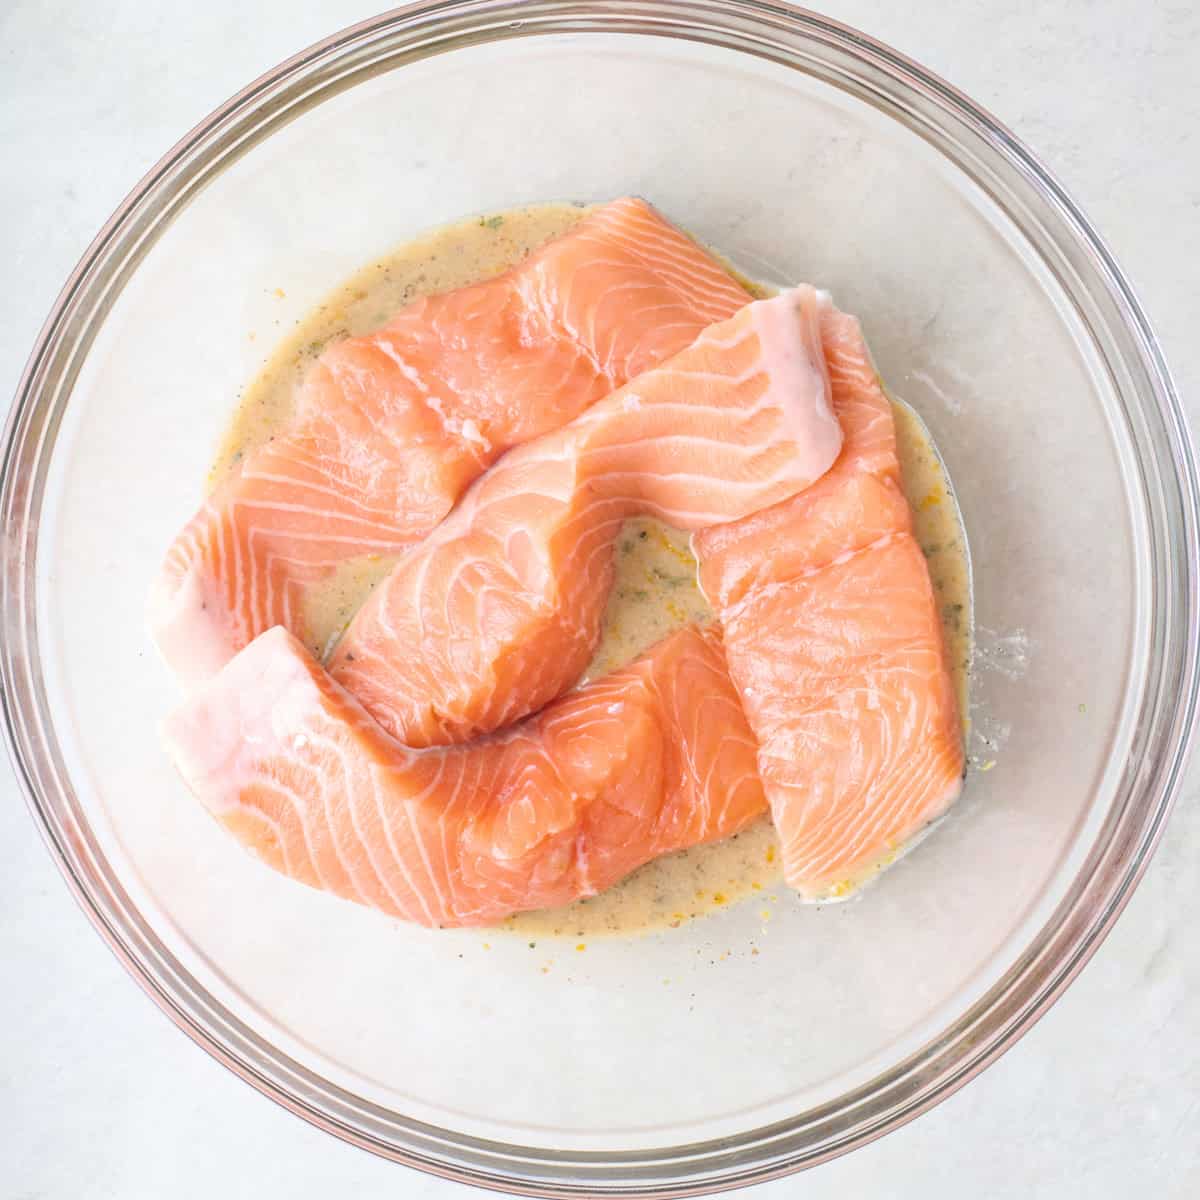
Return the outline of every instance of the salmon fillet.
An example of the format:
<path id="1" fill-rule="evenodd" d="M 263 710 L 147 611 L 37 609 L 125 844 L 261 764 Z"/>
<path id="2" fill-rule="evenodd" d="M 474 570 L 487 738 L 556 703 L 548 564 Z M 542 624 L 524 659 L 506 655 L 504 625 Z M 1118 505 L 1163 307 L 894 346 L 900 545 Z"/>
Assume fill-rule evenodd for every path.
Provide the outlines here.
<path id="1" fill-rule="evenodd" d="M 409 304 L 380 330 L 327 348 L 305 379 L 296 419 L 286 430 L 249 454 L 175 540 L 151 595 L 151 631 L 165 659 L 186 684 L 210 676 L 257 635 L 277 624 L 301 634 L 303 594 L 348 559 L 368 554 L 395 555 L 419 540 L 447 514 L 469 483 L 510 447 L 557 428 L 616 388 L 689 345 L 705 326 L 731 316 L 749 297 L 711 257 L 641 200 L 626 198 L 599 208 L 570 231 L 498 278 Z"/>
<path id="2" fill-rule="evenodd" d="M 856 320 L 830 309 L 822 328 L 834 404 L 845 437 L 841 455 L 828 474 L 807 491 L 768 510 L 693 536 L 702 586 L 722 625 L 730 672 L 759 745 L 758 768 L 782 844 L 785 879 L 808 899 L 837 898 L 897 854 L 916 833 L 946 810 L 959 794 L 964 761 L 959 717 L 943 641 L 939 610 L 924 557 L 912 534 L 911 513 L 902 491 L 891 411 Z"/>
<path id="3" fill-rule="evenodd" d="M 655 856 L 736 833 L 766 809 L 755 765 L 755 744 L 726 670 L 718 633 L 688 628 L 663 642 L 634 664 L 555 702 L 534 718 L 466 746 L 420 751 L 404 748 L 384 734 L 362 707 L 281 627 L 261 635 L 195 693 L 166 724 L 166 739 L 183 777 L 215 816 L 261 860 L 294 879 L 426 926 L 489 924 L 515 911 L 558 905 L 596 893 Z"/>
<path id="4" fill-rule="evenodd" d="M 379 585 L 354 619 L 331 659 L 330 671 L 393 736 L 412 747 L 467 741 L 539 709 L 576 680 L 595 651 L 612 574 L 612 545 L 623 519 L 646 514 L 692 531 L 742 517 L 806 488 L 832 465 L 842 445 L 842 430 L 832 412 L 820 330 L 828 299 L 807 286 L 747 306 L 731 319 L 708 328 L 689 348 L 619 389 L 559 430 L 512 450 L 473 486 L 458 508 Z"/>

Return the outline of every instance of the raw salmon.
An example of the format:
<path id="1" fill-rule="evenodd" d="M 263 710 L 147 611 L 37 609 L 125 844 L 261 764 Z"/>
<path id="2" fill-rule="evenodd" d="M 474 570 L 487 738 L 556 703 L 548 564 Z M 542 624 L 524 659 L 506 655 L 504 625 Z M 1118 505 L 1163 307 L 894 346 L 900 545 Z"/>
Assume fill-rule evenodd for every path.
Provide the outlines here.
<path id="1" fill-rule="evenodd" d="M 263 634 L 199 689 L 167 724 L 167 739 L 183 777 L 218 819 L 267 864 L 297 880 L 430 927 L 489 923 L 518 910 L 557 905 L 599 892 L 654 856 L 737 833 L 766 807 L 755 767 L 755 743 L 727 674 L 718 633 L 688 628 L 661 643 L 636 663 L 555 702 L 533 719 L 469 745 L 424 751 L 406 749 L 384 734 L 362 707 L 283 628 Z"/>
<path id="2" fill-rule="evenodd" d="M 786 880 L 811 899 L 838 898 L 897 853 L 959 795 L 963 766 L 961 727 L 944 647 L 938 607 L 923 554 L 911 533 L 911 514 L 902 492 L 891 411 L 856 321 L 830 309 L 822 328 L 834 402 L 846 438 L 840 457 L 825 477 L 797 497 L 740 521 L 694 535 L 701 583 L 722 624 L 730 671 L 759 744 L 758 766 L 782 845 Z"/>
<path id="3" fill-rule="evenodd" d="M 830 467 L 842 446 L 842 430 L 832 412 L 820 329 L 828 299 L 807 286 L 747 306 L 731 319 L 709 328 L 687 349 L 626 385 L 559 430 L 514 449 L 474 485 L 455 512 L 406 556 L 358 612 L 332 658 L 329 670 L 392 735 L 412 747 L 461 742 L 521 718 L 555 698 L 580 675 L 595 650 L 612 573 L 612 544 L 623 519 L 648 514 L 685 531 L 700 529 L 750 514 L 808 487 Z"/>
<path id="4" fill-rule="evenodd" d="M 626 198 L 604 206 L 503 276 L 473 286 L 417 300 L 376 333 L 343 341 L 326 350 L 305 379 L 296 420 L 283 432 L 249 454 L 186 527 L 171 548 L 150 600 L 150 627 L 166 660 L 188 684 L 211 675 L 259 633 L 278 624 L 300 634 L 303 593 L 346 560 L 363 555 L 395 555 L 420 539 L 449 511 L 468 484 L 508 448 L 561 426 L 614 389 L 689 345 L 705 326 L 731 316 L 749 297 L 711 257 L 641 200 Z"/>

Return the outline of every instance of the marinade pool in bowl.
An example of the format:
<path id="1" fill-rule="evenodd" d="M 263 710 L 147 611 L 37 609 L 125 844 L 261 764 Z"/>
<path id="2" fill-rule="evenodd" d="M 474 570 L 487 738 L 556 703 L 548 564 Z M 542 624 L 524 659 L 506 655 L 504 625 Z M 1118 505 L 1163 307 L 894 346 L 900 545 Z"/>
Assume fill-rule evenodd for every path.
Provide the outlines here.
<path id="1" fill-rule="evenodd" d="M 1146 319 L 1098 238 L 1045 170 L 993 119 L 918 67 L 855 32 L 788 6 L 751 3 L 475 2 L 415 5 L 337 35 L 259 80 L 186 137 L 131 195 L 82 260 L 41 334 L 9 420 L 0 493 L 5 523 L 3 686 L 8 735 L 37 820 L 85 910 L 135 976 L 190 1035 L 264 1092 L 331 1132 L 395 1159 L 470 1182 L 541 1194 L 678 1194 L 756 1181 L 842 1153 L 912 1117 L 981 1069 L 1037 1018 L 1093 951 L 1144 869 L 1171 803 L 1195 709 L 1196 477 L 1179 407 Z M 333 287 L 407 238 L 460 216 L 552 199 L 590 201 L 641 193 L 755 279 L 815 281 L 861 319 L 882 376 L 925 420 L 953 478 L 972 550 L 976 636 L 967 791 L 940 830 L 851 904 L 807 908 L 784 894 L 641 937 L 576 941 L 419 930 L 291 884 L 249 859 L 189 796 L 158 745 L 157 723 L 178 696 L 145 636 L 144 593 L 168 541 L 191 511 L 239 393 L 290 329 Z"/>

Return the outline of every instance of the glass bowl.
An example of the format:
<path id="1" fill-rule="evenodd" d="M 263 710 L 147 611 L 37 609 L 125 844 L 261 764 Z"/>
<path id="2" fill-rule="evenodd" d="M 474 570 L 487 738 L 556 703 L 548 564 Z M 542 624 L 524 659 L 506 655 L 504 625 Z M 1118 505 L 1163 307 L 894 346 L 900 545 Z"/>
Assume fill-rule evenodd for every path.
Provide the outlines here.
<path id="1" fill-rule="evenodd" d="M 1096 948 L 1146 866 L 1176 791 L 1197 695 L 1197 483 L 1183 419 L 1152 332 L 1106 249 L 1048 172 L 994 119 L 924 70 L 853 30 L 776 2 L 466 2 L 414 5 L 340 33 L 264 76 L 189 134 L 140 184 L 92 245 L 62 293 L 33 353 L 7 428 L 4 463 L 3 684 L 7 733 L 36 818 L 80 903 L 130 971 L 187 1034 L 265 1093 L 321 1127 L 382 1155 L 464 1181 L 542 1195 L 678 1195 L 763 1180 L 855 1148 L 939 1101 L 1001 1053 L 1046 1009 Z M 143 630 L 143 598 L 168 541 L 193 508 L 234 398 L 290 326 L 339 281 L 410 235 L 458 216 L 543 199 L 599 200 L 639 192 L 754 276 L 818 282 L 863 320 L 882 374 L 930 426 L 955 482 L 973 550 L 977 633 L 968 790 L 943 828 L 852 903 L 809 909 L 783 895 L 644 938 L 530 944 L 495 932 L 428 933 L 301 888 L 256 865 L 188 796 L 159 747 L 155 726 L 177 697 Z"/>

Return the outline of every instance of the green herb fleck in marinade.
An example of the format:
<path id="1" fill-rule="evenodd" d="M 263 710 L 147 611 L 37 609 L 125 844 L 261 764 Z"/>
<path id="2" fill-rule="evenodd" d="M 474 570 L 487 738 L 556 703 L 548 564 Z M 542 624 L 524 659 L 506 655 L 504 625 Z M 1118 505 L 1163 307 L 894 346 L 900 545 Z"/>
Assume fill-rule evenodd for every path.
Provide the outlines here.
<path id="1" fill-rule="evenodd" d="M 482 227 L 494 230 L 500 228 L 504 222 L 504 216 L 497 215 L 485 218 L 481 217 L 478 224 Z"/>
<path id="2" fill-rule="evenodd" d="M 694 581 L 686 576 L 678 576 L 670 574 L 659 567 L 653 567 L 652 572 L 653 576 L 662 584 L 667 587 L 675 588 L 693 583 Z"/>

